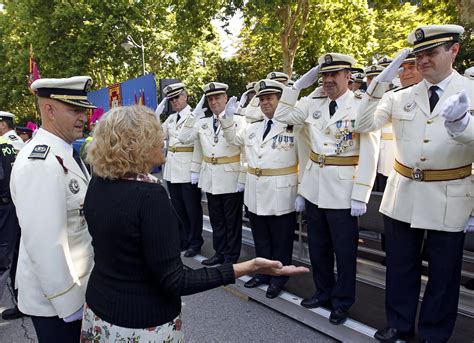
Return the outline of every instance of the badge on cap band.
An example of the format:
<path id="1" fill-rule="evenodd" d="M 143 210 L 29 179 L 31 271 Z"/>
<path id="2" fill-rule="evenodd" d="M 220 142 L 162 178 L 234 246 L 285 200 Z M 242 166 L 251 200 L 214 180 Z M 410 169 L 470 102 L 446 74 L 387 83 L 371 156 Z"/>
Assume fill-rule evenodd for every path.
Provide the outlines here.
<path id="1" fill-rule="evenodd" d="M 265 89 L 266 88 L 266 84 L 265 81 L 261 81 L 259 85 L 260 87 L 260 89 Z"/>
<path id="2" fill-rule="evenodd" d="M 79 182 L 75 179 L 71 179 L 69 183 L 69 187 L 70 191 L 74 194 L 77 194 L 80 190 Z"/>
<path id="3" fill-rule="evenodd" d="M 371 71 L 376 71 L 377 70 L 377 66 L 373 65 L 371 68 Z"/>
<path id="4" fill-rule="evenodd" d="M 169 85 L 167 88 L 166 86 L 165 92 L 168 93 L 172 91 L 172 89 Z"/>
<path id="5" fill-rule="evenodd" d="M 422 29 L 420 28 L 418 28 L 415 32 L 415 37 L 417 41 L 423 40 L 424 38 L 424 33 Z"/>
<path id="6" fill-rule="evenodd" d="M 413 101 L 412 101 L 405 104 L 404 109 L 405 112 L 409 112 L 413 110 L 416 106 L 416 103 Z"/>
<path id="7" fill-rule="evenodd" d="M 271 78 L 276 78 L 276 73 L 272 72 L 271 74 Z"/>
<path id="8" fill-rule="evenodd" d="M 333 61 L 332 56 L 328 54 L 328 55 L 325 56 L 325 63 L 327 64 L 331 64 Z"/>
<path id="9" fill-rule="evenodd" d="M 214 83 L 210 83 L 209 88 L 211 90 L 215 90 L 215 86 Z"/>
<path id="10" fill-rule="evenodd" d="M 86 82 L 84 89 L 86 92 L 90 92 L 90 91 L 92 84 L 92 80 L 90 79 L 89 78 Z"/>

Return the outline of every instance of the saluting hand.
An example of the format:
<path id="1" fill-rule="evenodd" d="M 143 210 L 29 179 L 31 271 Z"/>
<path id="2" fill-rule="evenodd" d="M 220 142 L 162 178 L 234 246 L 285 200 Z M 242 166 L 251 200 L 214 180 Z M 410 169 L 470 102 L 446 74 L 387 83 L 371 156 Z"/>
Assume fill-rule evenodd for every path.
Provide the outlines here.
<path id="1" fill-rule="evenodd" d="M 314 84 L 317 79 L 320 68 L 320 66 L 318 65 L 312 68 L 302 76 L 294 83 L 293 88 L 296 90 L 301 90 L 309 87 Z"/>
<path id="2" fill-rule="evenodd" d="M 168 101 L 168 97 L 164 97 L 163 99 L 158 105 L 155 111 L 155 114 L 158 120 L 160 119 L 160 115 L 162 114 L 167 101 Z"/>
<path id="3" fill-rule="evenodd" d="M 400 52 L 399 52 L 392 62 L 378 75 L 375 78 L 376 81 L 383 82 L 392 82 L 392 81 L 399 72 L 399 69 L 405 59 L 409 54 L 410 53 L 410 49 L 404 49 Z"/>
<path id="4" fill-rule="evenodd" d="M 239 105 L 240 107 L 244 107 L 247 101 L 248 96 L 248 92 L 251 90 L 249 90 L 245 92 L 241 95 L 241 97 L 239 101 Z"/>
<path id="5" fill-rule="evenodd" d="M 203 94 L 200 100 L 196 106 L 193 112 L 191 113 L 192 117 L 200 118 L 205 116 L 205 111 L 203 107 L 206 99 L 206 96 L 204 95 Z"/>
<path id="6" fill-rule="evenodd" d="M 232 119 L 235 112 L 236 112 L 239 105 L 239 101 L 238 103 L 236 96 L 232 96 L 228 101 L 225 107 L 225 118 L 228 119 Z"/>

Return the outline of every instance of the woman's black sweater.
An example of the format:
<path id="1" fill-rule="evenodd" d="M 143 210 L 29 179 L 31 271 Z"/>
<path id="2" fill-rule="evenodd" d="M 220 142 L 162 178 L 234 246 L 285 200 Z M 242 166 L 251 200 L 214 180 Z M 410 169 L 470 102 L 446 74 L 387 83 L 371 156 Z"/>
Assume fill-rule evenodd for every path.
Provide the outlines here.
<path id="1" fill-rule="evenodd" d="M 181 295 L 188 295 L 235 282 L 232 264 L 225 264 L 219 267 L 190 270 L 184 268 L 180 256 L 178 222 L 170 201 L 164 188 L 159 184 L 128 180 L 110 180 L 94 177 L 90 184 L 85 198 L 84 211 L 92 241 L 95 265 L 91 274 L 86 293 L 86 302 L 96 315 L 109 323 L 128 328 L 148 328 L 166 323 L 178 316 L 181 310 Z"/>

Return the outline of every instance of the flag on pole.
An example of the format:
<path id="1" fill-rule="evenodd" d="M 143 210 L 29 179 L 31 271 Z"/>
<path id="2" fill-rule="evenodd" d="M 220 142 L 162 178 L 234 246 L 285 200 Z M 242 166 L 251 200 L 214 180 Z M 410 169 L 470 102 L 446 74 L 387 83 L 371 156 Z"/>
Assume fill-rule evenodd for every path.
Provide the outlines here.
<path id="1" fill-rule="evenodd" d="M 136 105 L 138 102 L 137 96 L 134 90 L 134 104 Z"/>
<path id="2" fill-rule="evenodd" d="M 144 89 L 141 89 L 140 92 L 139 105 L 145 105 L 145 94 Z"/>
<path id="3" fill-rule="evenodd" d="M 34 58 L 33 54 L 32 45 L 30 45 L 29 67 L 28 87 L 30 90 L 31 88 L 31 84 L 36 80 L 41 78 L 39 68 Z"/>

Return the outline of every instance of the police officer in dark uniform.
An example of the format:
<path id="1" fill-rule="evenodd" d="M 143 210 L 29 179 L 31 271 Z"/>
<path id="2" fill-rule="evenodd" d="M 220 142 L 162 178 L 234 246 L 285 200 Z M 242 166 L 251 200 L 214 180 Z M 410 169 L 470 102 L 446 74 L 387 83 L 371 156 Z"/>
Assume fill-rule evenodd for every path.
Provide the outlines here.
<path id="1" fill-rule="evenodd" d="M 12 261 L 14 249 L 17 241 L 19 240 L 20 230 L 16 213 L 15 207 L 11 199 L 9 184 L 11 171 L 16 155 L 16 151 L 6 138 L 0 136 L 0 297 L 2 296 L 6 285 Z M 14 286 L 14 281 L 12 277 L 12 283 Z"/>

